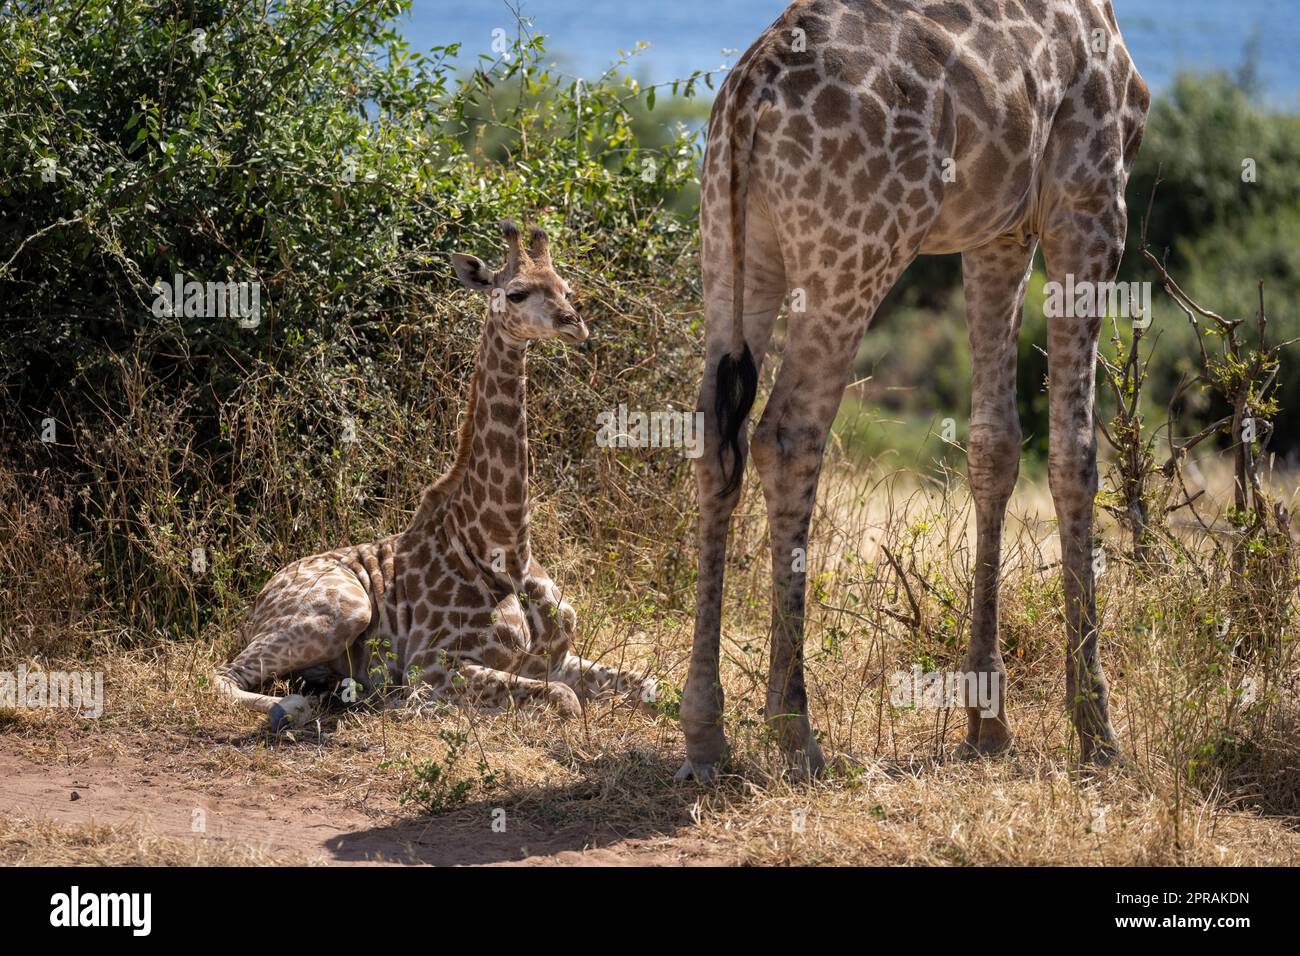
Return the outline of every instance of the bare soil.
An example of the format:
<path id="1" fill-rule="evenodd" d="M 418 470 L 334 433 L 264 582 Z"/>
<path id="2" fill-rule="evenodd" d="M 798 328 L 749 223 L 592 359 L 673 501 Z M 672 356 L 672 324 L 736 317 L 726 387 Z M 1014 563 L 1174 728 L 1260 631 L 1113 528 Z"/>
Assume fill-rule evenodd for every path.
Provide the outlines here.
<path id="1" fill-rule="evenodd" d="M 232 849 L 264 854 L 267 862 L 349 864 L 678 866 L 735 862 L 735 854 L 692 837 L 636 838 L 614 828 L 577 824 L 550 831 L 526 823 L 508 824 L 505 833 L 493 832 L 489 824 L 491 808 L 413 820 L 386 797 L 369 801 L 362 810 L 333 802 L 310 783 L 285 777 L 207 776 L 180 771 L 162 762 L 130 755 L 92 756 L 83 760 L 35 760 L 22 740 L 0 736 L 0 816 L 23 820 L 44 820 L 62 827 L 124 827 L 166 839 L 216 845 L 203 848 L 219 859 Z M 203 832 L 194 832 L 195 810 L 203 811 Z"/>

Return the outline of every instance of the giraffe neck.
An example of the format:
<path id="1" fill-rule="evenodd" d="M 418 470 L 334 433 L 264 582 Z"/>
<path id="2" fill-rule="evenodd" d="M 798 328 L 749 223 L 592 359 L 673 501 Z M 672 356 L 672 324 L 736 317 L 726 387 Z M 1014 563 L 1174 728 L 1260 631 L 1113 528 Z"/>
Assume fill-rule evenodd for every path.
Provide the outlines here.
<path id="1" fill-rule="evenodd" d="M 489 320 L 485 322 L 470 388 L 465 420 L 460 430 L 455 464 L 450 472 L 427 490 L 409 534 L 436 536 L 441 547 L 454 539 L 483 571 L 519 583 L 530 562 L 527 425 L 526 414 L 525 344 L 507 336 Z"/>

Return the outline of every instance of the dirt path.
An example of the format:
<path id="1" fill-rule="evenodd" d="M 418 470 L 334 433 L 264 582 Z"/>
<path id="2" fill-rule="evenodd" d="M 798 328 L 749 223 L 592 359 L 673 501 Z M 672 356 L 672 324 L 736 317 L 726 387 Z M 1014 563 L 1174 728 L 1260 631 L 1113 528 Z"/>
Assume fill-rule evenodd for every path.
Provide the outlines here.
<path id="1" fill-rule="evenodd" d="M 308 788 L 286 779 L 195 781 L 131 757 L 96 757 L 73 766 L 33 761 L 20 741 L 0 737 L 0 816 L 46 819 L 58 825 L 129 824 L 172 839 L 221 841 L 299 860 L 337 864 L 538 865 L 664 865 L 719 864 L 729 862 L 719 849 L 687 836 L 632 840 L 615 832 L 576 825 L 551 831 L 510 824 L 506 833 L 494 833 L 486 820 L 491 808 L 483 808 L 482 822 L 465 821 L 464 814 L 412 821 L 385 809 L 368 812 L 332 805 Z M 191 824 L 196 808 L 204 813 L 205 832 L 194 834 Z"/>

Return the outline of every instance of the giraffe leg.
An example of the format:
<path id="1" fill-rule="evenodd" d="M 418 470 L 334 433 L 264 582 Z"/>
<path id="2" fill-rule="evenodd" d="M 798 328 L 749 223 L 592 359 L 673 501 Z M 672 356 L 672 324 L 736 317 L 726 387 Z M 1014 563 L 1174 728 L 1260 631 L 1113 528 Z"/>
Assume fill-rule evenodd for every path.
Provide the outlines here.
<path id="1" fill-rule="evenodd" d="M 804 627 L 808 534 L 825 447 L 865 319 L 854 324 L 858 335 L 838 338 L 839 348 L 818 336 L 791 331 L 791 342 L 763 415 L 753 434 L 752 452 L 763 486 L 770 530 L 772 575 L 770 668 L 764 713 L 796 775 L 817 775 L 825 764 L 821 749 L 810 730 L 804 674 Z M 809 326 L 825 326 L 825 318 L 804 317 Z M 820 351 L 831 347 L 829 356 Z"/>
<path id="2" fill-rule="evenodd" d="M 752 450 L 762 481 L 770 529 L 772 574 L 770 666 L 764 714 L 795 771 L 817 775 L 825 763 L 820 747 L 812 735 L 807 712 L 803 649 L 808 533 L 825 445 L 844 385 L 841 375 L 802 378 L 794 350 L 785 358 L 772 395 L 753 437 Z"/>
<path id="3" fill-rule="evenodd" d="M 680 716 L 687 756 L 675 779 L 712 780 L 727 750 L 722 718 L 724 700 L 719 669 L 725 555 L 732 513 L 741 496 L 741 482 L 730 489 L 722 467 L 723 442 L 715 400 L 718 365 L 732 346 L 732 271 L 729 244 L 711 229 L 719 215 L 708 200 L 701 211 L 704 230 L 702 261 L 707 322 L 706 363 L 697 408 L 703 419 L 703 450 L 695 462 L 699 523 L 699 540 L 695 630 L 687 678 L 682 697 Z M 751 200 L 746 246 L 744 337 L 757 369 L 761 370 L 775 319 L 786 293 L 784 269 L 771 219 Z M 748 450 L 748 416 L 740 423 L 738 459 L 733 466 L 742 477 Z M 719 214 L 724 225 L 728 216 L 725 209 Z"/>
<path id="4" fill-rule="evenodd" d="M 321 561 L 319 567 L 310 558 L 283 570 L 270 580 L 256 604 L 249 624 L 252 639 L 232 661 L 216 669 L 213 682 L 218 694 L 243 706 L 268 714 L 271 730 L 277 731 L 306 722 L 312 708 L 308 699 L 296 694 L 281 698 L 257 692 L 270 680 L 291 678 L 306 669 L 339 659 L 370 625 L 373 611 L 369 595 L 356 576 L 333 561 Z"/>
<path id="5" fill-rule="evenodd" d="M 825 760 L 811 729 L 804 673 L 804 628 L 809 530 L 826 444 L 859 344 L 881 300 L 914 257 L 925 225 L 920 224 L 912 242 L 894 247 L 882 240 L 862 239 L 861 252 L 853 260 L 851 281 L 824 273 L 819 265 L 791 276 L 793 285 L 808 292 L 804 311 L 790 315 L 788 345 L 775 383 L 751 442 L 753 458 L 762 480 L 771 538 L 772 591 L 770 664 L 765 713 L 795 776 L 820 774 Z M 841 252 L 832 244 L 805 250 L 806 261 L 814 263 L 836 262 Z M 885 216 L 903 215 L 886 210 Z"/>
<path id="6" fill-rule="evenodd" d="M 1049 483 L 1057 515 L 1061 548 L 1066 627 L 1067 707 L 1079 737 L 1082 760 L 1104 764 L 1119 754 L 1109 714 L 1108 689 L 1099 655 L 1093 563 L 1094 501 L 1098 486 L 1094 416 L 1096 352 L 1101 320 L 1099 309 L 1089 316 L 1048 316 L 1048 338 L 1050 410 Z M 1073 276 L 1074 284 L 1109 282 L 1115 274 L 1123 250 L 1125 219 L 1122 198 L 1103 215 L 1070 211 L 1053 216 L 1043 234 L 1044 252 L 1050 280 L 1066 285 L 1067 276 Z"/>
<path id="7" fill-rule="evenodd" d="M 551 706 L 563 719 L 575 718 L 581 716 L 581 706 L 574 690 L 565 683 L 558 681 L 544 681 L 477 664 L 460 663 L 451 675 L 442 672 L 424 675 L 425 682 L 442 689 L 440 695 L 445 699 L 491 710 L 504 709 L 514 706 Z"/>
<path id="8" fill-rule="evenodd" d="M 999 581 L 1002 532 L 1006 506 L 1014 488 L 1019 468 L 1021 431 L 1016 408 L 1017 341 L 1027 281 L 1036 244 L 1005 238 L 963 254 L 963 274 L 972 362 L 972 391 L 968 446 L 968 475 L 976 513 L 977 539 L 970 646 L 962 670 L 988 706 L 967 706 L 968 730 L 963 749 L 968 754 L 997 754 L 1011 746 L 1011 732 L 1005 709 L 1006 671 L 1000 652 L 998 629 Z"/>
<path id="9" fill-rule="evenodd" d="M 658 679 L 652 676 L 635 675 L 611 666 L 590 661 L 569 653 L 562 663 L 553 670 L 550 676 L 551 680 L 563 682 L 572 688 L 583 701 L 622 697 L 644 710 L 653 713 L 658 691 Z"/>
<path id="10" fill-rule="evenodd" d="M 582 702 L 623 696 L 646 712 L 655 712 L 658 683 L 654 677 L 629 674 L 615 667 L 584 659 L 570 652 L 577 632 L 577 614 L 535 559 L 530 568 L 530 580 L 526 582 L 528 630 L 532 637 L 533 653 L 529 654 L 520 670 L 526 676 L 560 682 L 570 686 Z"/>
<path id="11" fill-rule="evenodd" d="M 307 698 L 296 694 L 278 697 L 246 689 L 243 675 L 218 668 L 213 677 L 215 687 L 219 695 L 242 706 L 268 714 L 271 731 L 275 732 L 306 723 L 311 711 L 311 701 Z"/>

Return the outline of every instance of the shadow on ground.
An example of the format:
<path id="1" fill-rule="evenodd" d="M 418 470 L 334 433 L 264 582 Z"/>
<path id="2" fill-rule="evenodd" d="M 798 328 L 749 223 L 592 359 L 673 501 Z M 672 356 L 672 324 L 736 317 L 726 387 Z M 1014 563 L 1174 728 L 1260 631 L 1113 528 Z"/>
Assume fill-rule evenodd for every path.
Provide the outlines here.
<path id="1" fill-rule="evenodd" d="M 689 838 L 691 808 L 700 795 L 697 787 L 672 784 L 676 763 L 667 756 L 642 751 L 618 756 L 604 756 L 574 765 L 582 777 L 565 785 L 505 790 L 438 815 L 422 815 L 341 834 L 324 841 L 325 848 L 340 862 L 394 862 L 412 864 L 463 865 L 528 862 L 581 862 L 575 855 L 594 863 L 613 862 L 613 854 L 600 854 L 600 849 L 619 846 L 618 862 L 676 865 L 704 856 L 717 856 Z M 636 788 L 635 808 L 610 790 Z"/>

